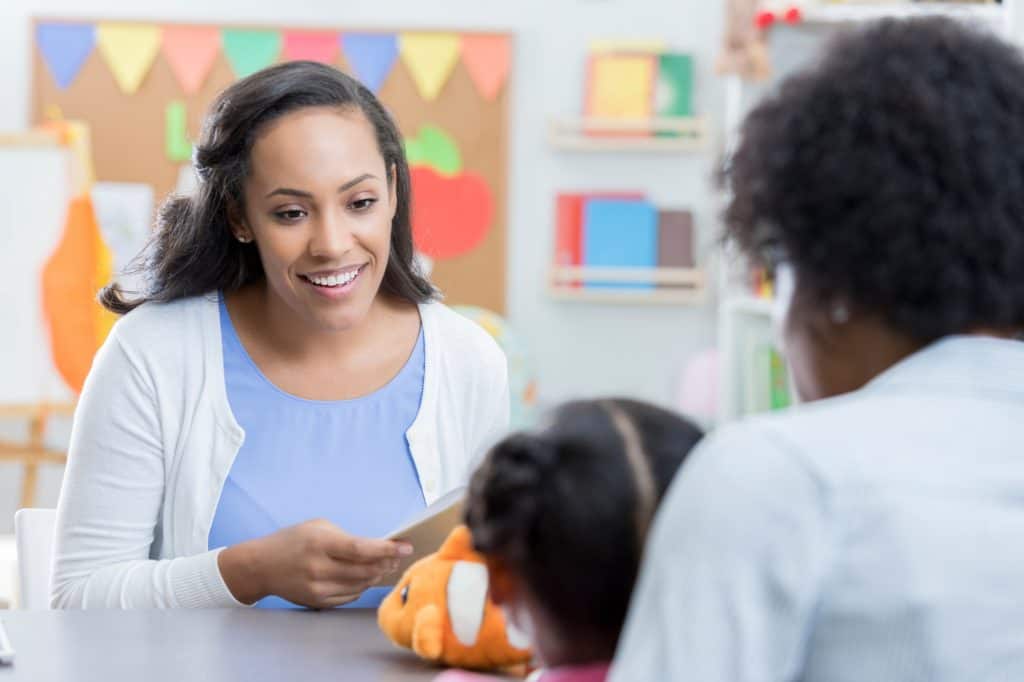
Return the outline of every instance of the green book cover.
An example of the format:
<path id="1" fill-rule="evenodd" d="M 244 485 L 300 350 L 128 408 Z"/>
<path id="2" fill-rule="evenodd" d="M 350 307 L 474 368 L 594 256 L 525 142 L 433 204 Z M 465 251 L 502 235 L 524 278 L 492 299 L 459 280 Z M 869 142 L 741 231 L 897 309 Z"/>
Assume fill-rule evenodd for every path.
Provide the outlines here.
<path id="1" fill-rule="evenodd" d="M 656 90 L 655 115 L 659 117 L 693 117 L 693 88 L 694 84 L 693 61 L 691 55 L 675 53 L 660 54 Z M 659 135 L 672 136 L 679 133 L 664 132 Z"/>
<path id="2" fill-rule="evenodd" d="M 770 360 L 770 371 L 771 377 L 770 381 L 771 391 L 771 409 L 775 410 L 785 408 L 789 406 L 791 402 L 789 393 L 788 378 L 788 373 L 784 360 L 776 350 L 772 349 Z"/>

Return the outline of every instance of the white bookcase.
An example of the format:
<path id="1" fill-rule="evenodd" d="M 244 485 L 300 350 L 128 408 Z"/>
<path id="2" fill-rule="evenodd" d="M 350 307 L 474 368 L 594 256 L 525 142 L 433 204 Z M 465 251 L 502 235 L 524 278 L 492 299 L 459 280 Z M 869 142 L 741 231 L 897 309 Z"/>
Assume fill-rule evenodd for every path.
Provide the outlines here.
<path id="1" fill-rule="evenodd" d="M 741 282 L 744 265 L 735 254 L 724 253 L 719 257 L 718 284 L 721 301 L 718 324 L 720 360 L 719 418 L 721 422 L 731 421 L 750 413 L 749 389 L 755 364 L 750 353 L 751 339 L 772 340 L 771 319 L 772 301 L 755 298 Z M 944 15 L 985 25 L 1004 36 L 1013 36 L 1017 0 L 1004 0 L 999 4 L 968 2 L 819 2 L 806 9 L 803 22 L 794 25 L 781 24 L 772 31 L 821 33 L 847 25 L 889 17 L 902 18 L 933 15 Z M 750 89 L 740 77 L 727 78 L 724 124 L 726 154 L 735 144 L 739 127 L 750 103 Z"/>

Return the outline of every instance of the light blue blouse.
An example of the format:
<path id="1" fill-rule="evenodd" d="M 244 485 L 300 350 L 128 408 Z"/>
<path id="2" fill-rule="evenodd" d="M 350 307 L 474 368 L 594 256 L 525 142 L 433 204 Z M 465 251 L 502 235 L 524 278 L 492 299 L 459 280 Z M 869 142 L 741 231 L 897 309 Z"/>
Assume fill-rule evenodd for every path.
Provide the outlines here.
<path id="1" fill-rule="evenodd" d="M 424 373 L 424 340 L 422 329 L 408 362 L 388 384 L 368 396 L 342 401 L 315 401 L 298 398 L 279 389 L 266 378 L 251 359 L 237 335 L 222 297 L 220 311 L 225 379 L 229 404 L 238 423 L 245 430 L 245 439 L 228 474 L 216 510 L 208 541 L 210 548 L 235 545 L 311 519 L 325 518 L 356 537 L 382 537 L 426 505 L 405 434 L 419 412 Z M 377 607 L 388 589 L 377 587 L 368 591 L 349 607 Z M 295 608 L 293 603 L 272 595 L 255 604 L 264 608 Z"/>

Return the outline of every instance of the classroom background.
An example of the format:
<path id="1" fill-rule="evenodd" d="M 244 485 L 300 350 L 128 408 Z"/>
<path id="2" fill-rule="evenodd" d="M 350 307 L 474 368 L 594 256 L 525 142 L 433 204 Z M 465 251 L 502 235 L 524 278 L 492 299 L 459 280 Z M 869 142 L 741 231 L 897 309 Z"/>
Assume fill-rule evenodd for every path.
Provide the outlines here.
<path id="1" fill-rule="evenodd" d="M 414 208 L 418 250 L 451 303 L 493 333 L 510 357 L 515 425 L 528 426 L 544 408 L 571 398 L 610 395 L 633 397 L 683 411 L 707 427 L 753 412 L 783 407 L 793 401 L 784 364 L 772 345 L 771 282 L 739 264 L 717 242 L 722 195 L 711 179 L 743 113 L 781 75 L 807 62 L 836 27 L 877 16 L 924 11 L 951 12 L 1016 39 L 1024 38 L 1024 16 L 1012 3 L 762 2 L 754 28 L 734 25 L 740 0 L 522 0 L 510 4 L 475 0 L 253 3 L 236 0 L 134 0 L 4 0 L 0 5 L 0 81 L 6 89 L 0 119 L 0 306 L 11 312 L 0 339 L 0 603 L 14 600 L 13 513 L 21 506 L 53 507 L 57 498 L 76 387 L 110 322 L 88 306 L 89 282 L 129 260 L 164 193 L 189 189 L 188 162 L 205 101 L 235 77 L 288 57 L 313 57 L 350 69 L 372 84 L 400 122 L 422 201 Z M 93 229 L 105 245 L 68 238 L 75 196 L 82 188 L 91 194 Z M 755 66 L 730 62 L 724 46 L 736 31 L 764 46 L 765 61 Z M 28 167 L 39 176 L 71 167 L 68 183 L 33 183 Z M 468 207 L 454 224 L 447 219 L 456 196 Z"/>

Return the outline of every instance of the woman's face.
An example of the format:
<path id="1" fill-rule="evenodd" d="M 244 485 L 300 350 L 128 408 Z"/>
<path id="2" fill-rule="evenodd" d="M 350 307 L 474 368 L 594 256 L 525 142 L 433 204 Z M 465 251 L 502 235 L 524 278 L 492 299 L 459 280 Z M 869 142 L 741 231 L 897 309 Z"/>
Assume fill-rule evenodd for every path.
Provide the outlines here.
<path id="1" fill-rule="evenodd" d="M 251 149 L 250 172 L 244 186 L 244 220 L 233 226 L 236 232 L 254 239 L 266 276 L 268 295 L 317 328 L 334 332 L 357 326 L 371 309 L 388 263 L 392 221 L 396 208 L 393 182 L 377 145 L 374 128 L 361 112 L 320 107 L 303 109 L 284 115 L 270 124 Z"/>

